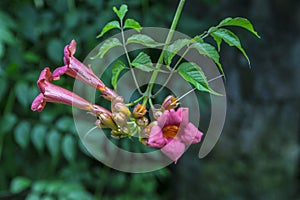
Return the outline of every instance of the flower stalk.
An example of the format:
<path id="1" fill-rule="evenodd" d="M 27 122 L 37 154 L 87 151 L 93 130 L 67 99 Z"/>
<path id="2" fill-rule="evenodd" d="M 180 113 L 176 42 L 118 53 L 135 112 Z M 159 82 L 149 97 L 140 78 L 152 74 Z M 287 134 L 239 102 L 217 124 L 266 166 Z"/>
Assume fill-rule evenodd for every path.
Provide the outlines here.
<path id="1" fill-rule="evenodd" d="M 176 11 L 173 21 L 166 39 L 165 44 L 159 58 L 155 68 L 157 69 L 155 70 L 154 70 L 150 79 L 149 84 L 147 88 L 144 96 L 143 105 L 146 105 L 149 99 L 152 95 L 152 90 L 159 71 L 163 63 L 164 54 L 173 37 L 175 29 L 176 29 L 178 22 L 184 6 L 185 2 L 185 0 L 180 0 L 179 4 Z"/>

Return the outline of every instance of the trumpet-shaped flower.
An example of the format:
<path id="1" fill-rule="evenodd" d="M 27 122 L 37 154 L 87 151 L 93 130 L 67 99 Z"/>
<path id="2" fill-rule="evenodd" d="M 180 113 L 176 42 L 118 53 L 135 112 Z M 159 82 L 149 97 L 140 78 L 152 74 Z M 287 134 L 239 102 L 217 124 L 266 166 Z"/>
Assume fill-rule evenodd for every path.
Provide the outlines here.
<path id="1" fill-rule="evenodd" d="M 46 104 L 46 102 L 51 102 L 64 104 L 76 107 L 80 109 L 90 111 L 96 115 L 103 112 L 107 112 L 110 113 L 110 112 L 103 108 L 99 106 L 91 104 L 91 103 L 79 96 L 72 92 L 68 90 L 53 84 L 50 82 L 54 79 L 51 72 L 49 68 L 48 67 L 41 71 L 39 78 L 37 82 L 37 84 L 41 93 L 36 97 L 32 104 L 31 109 L 34 111 L 38 110 L 40 112 L 42 111 Z"/>
<path id="2" fill-rule="evenodd" d="M 177 111 L 173 110 L 165 110 L 163 114 L 157 119 L 157 123 L 153 126 L 151 128 L 149 131 L 148 146 L 156 148 L 161 148 L 162 152 L 176 163 L 178 159 L 182 156 L 187 146 L 200 142 L 203 133 L 198 130 L 193 124 L 188 121 L 188 108 L 179 108 Z"/>
<path id="3" fill-rule="evenodd" d="M 78 108 L 85 110 L 91 110 L 92 108 L 92 104 L 87 101 L 79 96 L 70 91 L 55 85 L 50 82 L 53 80 L 52 74 L 49 68 L 45 68 L 41 73 L 38 82 L 37 80 L 37 84 L 41 92 L 34 100 L 31 107 L 32 110 L 41 112 L 45 106 L 47 102 L 51 102 L 64 104 L 77 107 Z"/>
<path id="4" fill-rule="evenodd" d="M 103 94 L 105 98 L 110 100 L 118 96 L 114 91 L 106 87 L 104 83 L 95 75 L 90 66 L 88 67 L 74 57 L 74 55 L 76 51 L 76 41 L 72 40 L 69 45 L 65 46 L 64 51 L 64 66 L 57 68 L 53 73 L 53 79 L 55 80 L 59 80 L 61 75 L 66 74 L 83 82 L 97 89 Z"/>

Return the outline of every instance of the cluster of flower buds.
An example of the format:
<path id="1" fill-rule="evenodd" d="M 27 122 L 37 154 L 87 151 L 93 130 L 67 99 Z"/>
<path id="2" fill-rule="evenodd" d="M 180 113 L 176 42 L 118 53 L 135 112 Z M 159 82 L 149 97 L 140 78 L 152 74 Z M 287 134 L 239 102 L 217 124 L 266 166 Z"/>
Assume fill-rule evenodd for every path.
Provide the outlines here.
<path id="1" fill-rule="evenodd" d="M 147 107 L 143 104 L 137 104 L 131 112 L 129 108 L 125 103 L 124 99 L 113 90 L 107 87 L 94 73 L 91 67 L 85 65 L 74 57 L 76 50 L 76 43 L 73 39 L 70 44 L 65 47 L 64 52 L 64 66 L 57 68 L 52 74 L 49 68 L 45 68 L 41 73 L 37 83 L 40 93 L 34 100 L 31 107 L 32 110 L 41 112 L 44 108 L 47 102 L 64 104 L 84 110 L 92 114 L 97 118 L 95 124 L 100 128 L 107 128 L 111 129 L 111 137 L 118 139 L 138 135 L 140 142 L 147 146 L 161 149 L 163 153 L 176 162 L 183 153 L 187 145 L 201 141 L 202 133 L 193 124 L 188 122 L 188 108 L 181 108 L 174 110 L 180 105 L 176 97 L 170 95 L 165 98 L 160 108 L 156 109 L 152 108 L 154 121 L 149 124 L 149 120 L 146 116 L 147 112 Z M 60 79 L 63 73 L 77 79 L 101 92 L 103 98 L 111 101 L 111 111 L 97 105 L 91 103 L 74 93 L 68 90 L 53 84 L 51 82 Z"/>

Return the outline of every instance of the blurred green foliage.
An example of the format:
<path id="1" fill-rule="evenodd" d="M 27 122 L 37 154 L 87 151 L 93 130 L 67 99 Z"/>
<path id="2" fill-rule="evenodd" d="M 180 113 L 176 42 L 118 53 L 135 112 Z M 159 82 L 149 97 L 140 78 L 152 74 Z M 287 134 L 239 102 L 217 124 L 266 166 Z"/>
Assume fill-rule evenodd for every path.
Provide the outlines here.
<path id="1" fill-rule="evenodd" d="M 126 174 L 109 169 L 89 156 L 85 148 L 81 143 L 77 135 L 73 122 L 71 109 L 61 105 L 48 104 L 42 113 L 35 113 L 30 110 L 31 102 L 38 93 L 36 82 L 40 71 L 47 66 L 54 68 L 63 64 L 63 47 L 75 38 L 79 46 L 77 54 L 79 59 L 84 57 L 97 43 L 96 36 L 99 31 L 106 22 L 113 17 L 112 6 L 119 6 L 123 1 L 90 1 L 28 0 L 26 1 L 0 1 L 0 12 L 0 97 L 1 101 L 0 108 L 0 169 L 0 199 L 24 199 L 81 199 L 132 199 L 138 197 L 142 199 L 159 199 L 155 192 L 159 186 L 158 180 L 165 180 L 169 174 L 166 168 L 155 173 L 141 174 Z M 140 8 L 147 9 L 147 1 L 129 1 L 128 5 L 138 9 L 130 14 L 141 16 Z M 58 83 L 72 85 L 71 79 L 63 79 Z"/>
<path id="2" fill-rule="evenodd" d="M 245 46 L 252 61 L 253 71 L 249 72 L 247 64 L 242 61 L 237 51 L 226 50 L 222 52 L 221 59 L 227 78 L 228 95 L 229 101 L 227 125 L 219 142 L 208 158 L 200 161 L 196 156 L 200 146 L 193 147 L 182 158 L 176 166 L 146 174 L 129 174 L 118 172 L 103 165 L 89 155 L 80 141 L 74 126 L 71 109 L 63 105 L 48 104 L 42 113 L 31 112 L 30 105 L 33 99 L 39 93 L 35 82 L 41 70 L 48 66 L 52 68 L 62 65 L 63 47 L 75 38 L 79 47 L 76 55 L 81 61 L 99 41 L 96 37 L 106 23 L 115 18 L 111 8 L 125 3 L 130 7 L 129 17 L 135 18 L 144 26 L 168 27 L 171 22 L 177 1 L 141 0 L 112 0 L 108 1 L 98 0 L 10 0 L 1 0 L 0 5 L 0 172 L 0 199 L 171 199 L 300 199 L 297 184 L 299 146 L 297 142 L 297 128 L 294 105 L 296 100 L 286 90 L 282 81 L 282 74 L 295 71 L 295 67 L 289 64 L 287 59 L 282 63 L 279 59 L 288 47 L 284 45 L 290 42 L 281 37 L 287 35 L 296 37 L 286 32 L 291 26 L 288 22 L 295 24 L 284 0 L 279 0 L 268 6 L 267 1 L 225 0 L 195 0 L 187 1 L 185 10 L 179 23 L 178 30 L 189 35 L 198 34 L 221 19 L 228 16 L 243 16 L 249 18 L 263 35 L 260 42 L 252 42 L 255 38 L 246 36 L 248 40 Z M 72 79 L 64 78 L 58 82 L 62 85 L 72 85 Z M 204 122 L 210 117 L 202 114 Z M 280 16 L 289 17 L 285 22 Z M 277 74 L 279 68 L 285 69 Z M 281 33 L 275 29 L 282 28 Z M 270 12 L 274 7 L 275 13 Z M 283 94 L 284 98 L 276 95 Z M 262 89 L 262 85 L 269 89 Z"/>

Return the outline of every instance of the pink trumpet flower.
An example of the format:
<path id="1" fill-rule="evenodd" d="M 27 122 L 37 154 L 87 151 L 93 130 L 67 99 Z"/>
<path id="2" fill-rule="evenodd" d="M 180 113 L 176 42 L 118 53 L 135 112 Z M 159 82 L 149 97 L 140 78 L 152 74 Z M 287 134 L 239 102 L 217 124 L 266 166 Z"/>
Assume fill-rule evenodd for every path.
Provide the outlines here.
<path id="1" fill-rule="evenodd" d="M 163 114 L 157 119 L 157 123 L 148 130 L 149 134 L 148 142 L 147 144 L 151 147 L 157 148 L 161 148 L 162 152 L 176 163 L 179 158 L 181 157 L 185 150 L 188 145 L 193 144 L 200 142 L 203 133 L 196 128 L 193 124 L 188 121 L 188 108 L 179 108 L 176 112 L 174 109 L 170 110 L 165 110 Z"/>
<path id="2" fill-rule="evenodd" d="M 47 102 L 51 102 L 64 104 L 76 107 L 80 109 L 89 111 L 94 112 L 99 112 L 99 108 L 95 109 L 95 106 L 94 106 L 90 103 L 81 97 L 72 92 L 61 87 L 55 85 L 50 82 L 54 79 L 53 78 L 52 73 L 51 73 L 49 68 L 45 68 L 41 73 L 37 82 L 37 84 L 41 92 L 34 100 L 31 107 L 32 110 L 41 112 L 45 106 Z M 103 107 L 102 112 L 106 112 Z"/>
<path id="3" fill-rule="evenodd" d="M 119 96 L 114 91 L 106 87 L 104 83 L 95 75 L 90 66 L 88 67 L 74 57 L 74 55 L 76 51 L 76 41 L 72 40 L 69 45 L 65 46 L 64 51 L 64 63 L 65 65 L 56 69 L 53 73 L 53 79 L 55 80 L 59 80 L 61 75 L 66 74 L 83 82 L 99 90 L 103 95 L 105 99 L 111 100 L 116 97 Z"/>

